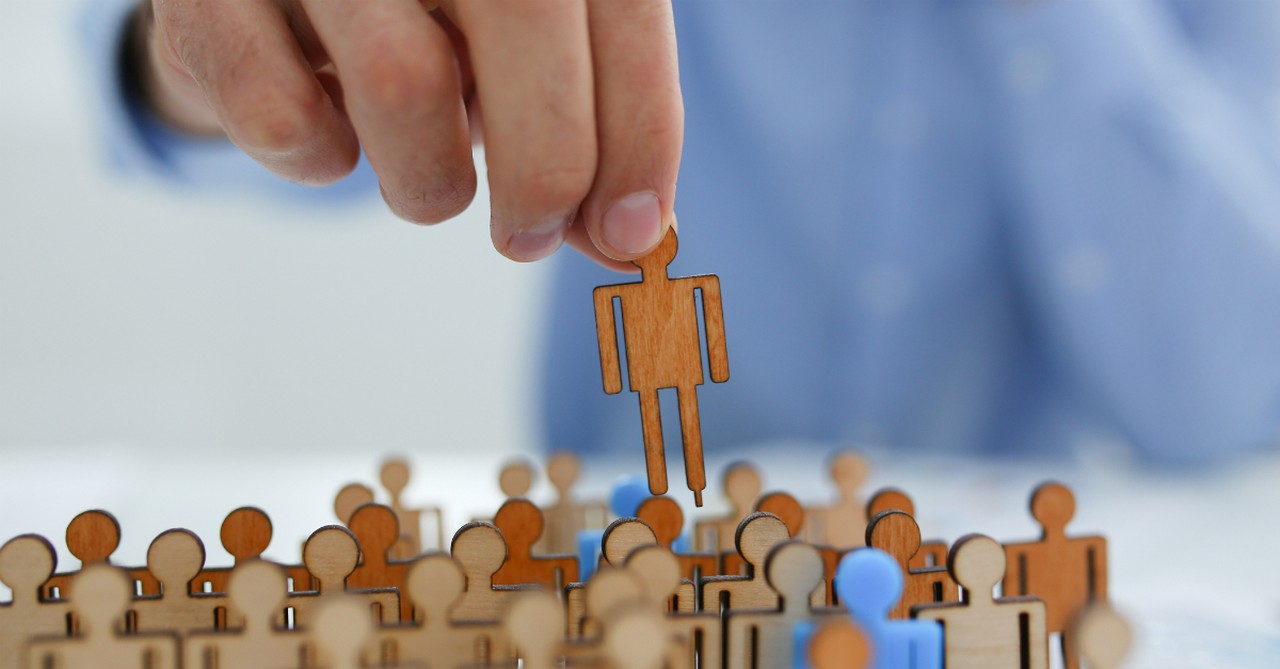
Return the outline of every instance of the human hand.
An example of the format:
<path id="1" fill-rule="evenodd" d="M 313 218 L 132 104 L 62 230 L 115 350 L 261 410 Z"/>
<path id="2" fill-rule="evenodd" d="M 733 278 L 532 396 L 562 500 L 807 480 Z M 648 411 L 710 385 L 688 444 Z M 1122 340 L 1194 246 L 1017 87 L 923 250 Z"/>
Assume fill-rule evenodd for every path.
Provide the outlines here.
<path id="1" fill-rule="evenodd" d="M 671 223 L 684 125 L 670 0 L 446 0 L 439 5 L 415 0 L 144 0 L 136 29 L 143 95 L 160 117 L 188 133 L 224 134 L 249 155 L 280 176 L 306 184 L 330 184 L 351 172 L 362 148 L 378 176 L 384 200 L 398 216 L 417 223 L 435 223 L 455 216 L 471 203 L 477 182 L 470 144 L 483 134 L 491 197 L 491 235 L 496 249 L 514 260 L 531 261 L 550 255 L 563 241 L 606 266 L 634 272 L 628 261 L 654 249 Z"/>

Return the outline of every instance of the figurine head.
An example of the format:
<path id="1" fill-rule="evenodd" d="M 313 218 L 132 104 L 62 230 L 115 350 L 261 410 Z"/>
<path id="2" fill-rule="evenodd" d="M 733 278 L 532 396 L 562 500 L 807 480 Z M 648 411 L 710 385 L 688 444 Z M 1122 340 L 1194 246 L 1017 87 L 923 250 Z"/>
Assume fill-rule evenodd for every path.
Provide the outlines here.
<path id="1" fill-rule="evenodd" d="M 656 248 L 648 254 L 631 261 L 637 267 L 641 269 L 643 273 L 665 273 L 665 269 L 675 258 L 678 247 L 677 235 L 673 228 L 669 228 L 662 240 Z"/>

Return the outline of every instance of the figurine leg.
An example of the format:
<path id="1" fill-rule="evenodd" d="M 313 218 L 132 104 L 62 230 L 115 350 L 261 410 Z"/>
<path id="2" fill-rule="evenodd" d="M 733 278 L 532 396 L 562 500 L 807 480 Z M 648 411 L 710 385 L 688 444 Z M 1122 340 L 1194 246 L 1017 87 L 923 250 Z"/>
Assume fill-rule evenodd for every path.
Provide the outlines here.
<path id="1" fill-rule="evenodd" d="M 1074 646 L 1074 639 L 1070 637 L 1065 630 L 1057 636 L 1061 647 L 1064 662 L 1063 663 L 1064 669 L 1079 669 L 1079 658 L 1076 650 Z"/>
<path id="2" fill-rule="evenodd" d="M 694 494 L 696 507 L 702 505 L 702 492 L 706 489 L 705 472 L 696 386 L 677 388 L 683 441 L 683 448 L 687 485 Z"/>
<path id="3" fill-rule="evenodd" d="M 641 414 L 647 470 L 650 492 L 655 495 L 664 494 L 668 489 L 661 417 L 657 390 L 640 391 Z"/>

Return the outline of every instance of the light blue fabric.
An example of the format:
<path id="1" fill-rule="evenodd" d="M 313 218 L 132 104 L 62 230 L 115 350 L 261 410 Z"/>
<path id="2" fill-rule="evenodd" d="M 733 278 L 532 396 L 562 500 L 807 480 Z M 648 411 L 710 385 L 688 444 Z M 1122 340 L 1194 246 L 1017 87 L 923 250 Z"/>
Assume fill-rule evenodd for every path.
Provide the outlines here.
<path id="1" fill-rule="evenodd" d="M 774 440 L 861 441 L 920 451 L 1061 453 L 1099 435 L 1124 439 L 1155 460 L 1208 462 L 1277 442 L 1280 423 L 1280 3 L 1218 0 L 870 0 L 750 1 L 691 0 L 675 4 L 688 129 L 677 204 L 682 246 L 671 274 L 718 273 L 722 281 L 731 380 L 700 388 L 702 431 L 708 453 Z M 602 394 L 590 288 L 620 279 L 566 251 L 560 254 L 550 303 L 542 401 L 546 445 L 590 452 L 638 453 L 641 434 L 636 396 Z M 118 163 L 202 186 L 291 192 L 226 144 L 187 140 L 164 131 L 116 98 L 113 136 Z M 668 454 L 679 454 L 675 406 L 666 403 Z M 376 191 L 366 165 L 343 189 Z M 98 24 L 102 49 L 115 28 Z M 297 199 L 323 197 L 310 189 Z"/>

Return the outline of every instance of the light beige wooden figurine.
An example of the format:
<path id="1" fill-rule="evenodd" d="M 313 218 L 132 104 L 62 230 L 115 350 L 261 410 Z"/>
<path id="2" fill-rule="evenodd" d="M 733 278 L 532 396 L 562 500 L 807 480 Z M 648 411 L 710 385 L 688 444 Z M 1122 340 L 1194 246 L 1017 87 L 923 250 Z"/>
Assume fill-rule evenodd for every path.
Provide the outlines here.
<path id="1" fill-rule="evenodd" d="M 1048 615 L 1047 624 L 1050 633 L 1059 633 L 1065 669 L 1077 669 L 1079 664 L 1070 635 L 1069 625 L 1074 616 L 1089 603 L 1107 601 L 1107 550 L 1105 537 L 1099 536 L 1067 537 L 1065 529 L 1075 513 L 1075 499 L 1069 487 L 1057 482 L 1046 482 L 1037 487 L 1031 496 L 1030 511 L 1043 530 L 1039 541 L 1006 544 L 1008 564 L 1003 583 L 1005 593 L 1011 595 L 1034 595 L 1044 600 Z"/>
<path id="2" fill-rule="evenodd" d="M 888 487 L 879 490 L 868 500 L 866 518 L 873 518 L 883 512 L 893 510 L 903 511 L 918 521 L 914 503 L 906 492 L 898 488 Z M 936 540 L 922 541 L 919 549 L 909 562 L 909 566 L 916 569 L 931 567 L 945 567 L 949 546 L 946 541 Z"/>
<path id="3" fill-rule="evenodd" d="M 522 593 L 510 603 L 502 618 L 504 627 L 508 636 L 514 644 L 524 669 L 558 669 L 563 655 L 565 621 L 563 608 L 555 596 L 549 593 L 535 591 Z"/>
<path id="4" fill-rule="evenodd" d="M 599 641 L 603 634 L 605 620 L 610 612 L 620 606 L 627 606 L 646 600 L 645 584 L 636 573 L 618 566 L 604 566 L 582 588 L 582 609 L 580 614 L 577 606 L 568 608 L 568 614 L 582 616 L 576 625 L 570 625 L 571 638 L 590 643 Z M 580 645 L 574 649 L 576 655 L 589 655 L 596 650 Z"/>
<path id="5" fill-rule="evenodd" d="M 523 458 L 515 458 L 506 462 L 502 467 L 499 473 L 499 487 L 504 497 L 508 499 L 513 498 L 527 498 L 534 482 L 535 476 L 533 463 Z"/>
<path id="6" fill-rule="evenodd" d="M 829 462 L 830 477 L 837 491 L 837 499 L 829 506 L 810 507 L 803 539 L 815 545 L 826 545 L 844 551 L 864 545 L 865 528 L 868 518 L 860 490 L 868 477 L 869 466 L 864 457 L 856 452 L 847 450 L 836 453 Z"/>
<path id="7" fill-rule="evenodd" d="M 604 640 L 604 656 L 611 669 L 661 669 L 669 667 L 677 652 L 673 649 L 661 614 L 644 607 L 631 607 L 614 614 L 608 624 L 608 631 Z"/>
<path id="8" fill-rule="evenodd" d="M 95 509 L 79 513 L 68 525 L 65 537 L 67 548 L 81 563 L 81 568 L 95 564 L 109 564 L 111 556 L 119 545 L 121 533 L 119 523 L 111 513 Z M 72 571 L 55 574 L 49 578 L 42 588 L 42 596 L 46 599 L 65 597 L 68 584 L 77 572 Z M 126 569 L 141 594 L 159 594 L 159 585 L 144 566 Z"/>
<path id="9" fill-rule="evenodd" d="M 732 609 L 727 612 L 725 669 L 746 669 L 752 667 L 789 667 L 793 657 L 794 628 L 797 623 L 814 619 L 819 614 L 810 607 L 810 594 L 822 584 L 822 558 L 812 546 L 798 541 L 787 541 L 771 550 L 764 570 L 770 587 L 774 592 L 775 607 L 771 610 L 756 610 Z M 833 608 L 827 615 L 844 615 Z"/>
<path id="10" fill-rule="evenodd" d="M 162 533 L 153 540 L 147 554 L 148 569 L 160 584 L 160 594 L 135 597 L 126 614 L 126 631 L 169 631 L 182 635 L 195 631 L 213 630 L 225 627 L 227 619 L 227 600 L 223 593 L 192 593 L 190 585 L 203 568 L 206 553 L 202 542 L 194 533 L 184 529 L 172 529 Z"/>
<path id="11" fill-rule="evenodd" d="M 287 596 L 286 577 L 282 567 L 259 559 L 242 563 L 233 569 L 228 580 L 227 590 L 234 617 L 243 622 L 238 628 L 214 632 L 194 633 L 186 635 L 183 652 L 185 669 L 277 669 L 302 665 L 303 657 L 308 655 L 306 636 L 296 630 L 287 630 L 276 625 Z"/>
<path id="12" fill-rule="evenodd" d="M 389 495 L 391 508 L 395 511 L 399 524 L 401 534 L 390 555 L 395 559 L 411 559 L 421 554 L 424 548 L 422 525 L 423 516 L 429 519 L 434 531 L 430 533 L 432 544 L 429 548 L 439 550 L 444 549 L 444 529 L 443 510 L 437 507 L 410 508 L 403 503 L 403 491 L 408 487 L 411 475 L 409 463 L 405 459 L 393 458 L 384 462 L 380 472 L 380 482 Z"/>
<path id="13" fill-rule="evenodd" d="M 515 655 L 501 625 L 494 623 L 458 623 L 450 620 L 450 611 L 462 598 L 466 589 L 466 577 L 460 565 L 446 554 L 428 554 L 415 561 L 408 574 L 405 594 L 411 599 L 420 615 L 419 622 L 406 621 L 397 626 L 384 626 L 376 631 L 379 666 L 390 667 L 420 666 L 447 669 L 480 666 L 503 660 L 514 662 Z"/>
<path id="14" fill-rule="evenodd" d="M 38 638 L 28 643 L 25 666 L 29 669 L 44 669 L 51 666 L 60 669 L 99 669 L 105 667 L 113 669 L 177 669 L 179 665 L 179 639 L 168 632 L 127 634 L 117 631 L 134 589 L 130 576 L 121 569 L 100 563 L 87 566 L 76 575 L 71 585 L 72 605 L 79 619 L 79 629 L 74 637 Z"/>
<path id="15" fill-rule="evenodd" d="M 354 512 L 361 506 L 375 502 L 373 491 L 366 485 L 359 483 L 349 483 L 341 488 L 335 497 L 334 504 L 334 512 L 340 523 L 346 525 Z"/>
<path id="16" fill-rule="evenodd" d="M 722 476 L 722 488 L 730 506 L 729 514 L 716 518 L 702 519 L 695 522 L 694 542 L 696 550 L 720 553 L 732 550 L 735 544 L 735 535 L 739 525 L 754 509 L 755 502 L 760 495 L 763 486 L 759 472 L 751 463 L 744 461 L 730 463 Z"/>
<path id="17" fill-rule="evenodd" d="M 507 500 L 499 509 L 494 518 L 493 524 L 501 531 L 507 546 L 507 558 L 502 566 L 493 576 L 493 583 L 504 585 L 536 584 L 558 594 L 567 583 L 578 581 L 579 570 L 577 557 L 573 555 L 533 555 L 533 547 L 543 533 L 544 525 L 542 512 L 528 500 L 516 498 Z"/>
<path id="18" fill-rule="evenodd" d="M 657 545 L 657 539 L 652 529 L 639 518 L 620 518 L 611 523 L 602 536 L 602 555 L 600 559 L 600 569 L 606 566 L 621 567 L 630 553 L 642 546 Z M 578 636 L 581 629 L 581 623 L 587 608 L 585 601 L 587 584 L 579 582 L 569 584 L 565 589 L 566 604 L 570 636 Z M 591 581 L 596 581 L 600 574 L 594 574 Z"/>
<path id="19" fill-rule="evenodd" d="M 787 526 L 791 538 L 798 539 L 804 535 L 804 524 L 808 516 L 804 508 L 795 497 L 785 492 L 778 491 L 764 495 L 757 501 L 756 511 L 772 513 L 782 519 Z M 836 601 L 834 586 L 834 575 L 843 551 L 823 544 L 809 542 L 819 553 L 823 561 L 823 583 L 820 594 L 820 599 L 815 599 L 816 604 L 828 604 Z M 740 557 L 735 553 L 725 554 L 722 565 L 725 573 L 735 573 L 740 567 L 734 565 L 740 562 Z"/>
<path id="20" fill-rule="evenodd" d="M 578 532 L 589 529 L 602 529 L 608 524 L 608 508 L 605 502 L 598 500 L 579 501 L 574 497 L 572 489 L 580 476 L 581 462 L 576 455 L 567 451 L 552 453 L 547 462 L 547 476 L 556 494 L 554 502 L 544 509 L 546 528 L 542 540 L 537 547 L 538 551 L 553 554 L 570 554 L 576 552 Z"/>
<path id="21" fill-rule="evenodd" d="M 913 609 L 913 618 L 940 622 L 943 626 L 945 664 L 948 669 L 1049 669 L 1045 603 L 1036 597 L 993 597 L 993 590 L 1005 571 L 1005 551 L 997 541 L 982 535 L 972 534 L 958 539 L 949 556 L 948 566 L 954 579 L 964 590 L 963 601 L 920 605 Z"/>
<path id="22" fill-rule="evenodd" d="M 362 505 L 352 514 L 347 526 L 358 543 L 361 558 L 360 563 L 346 579 L 346 588 L 395 588 L 400 594 L 399 620 L 405 621 L 414 619 L 412 602 L 403 595 L 406 576 L 413 561 L 392 559 L 391 555 L 400 535 L 397 515 L 390 506 L 373 503 Z"/>
<path id="23" fill-rule="evenodd" d="M 466 579 L 466 589 L 464 595 L 451 611 L 451 619 L 455 622 L 495 622 L 501 619 L 504 610 L 519 590 L 527 590 L 530 586 L 516 585 L 494 585 L 493 576 L 503 565 L 507 557 L 507 547 L 501 532 L 491 523 L 477 521 L 465 525 L 456 532 L 451 543 L 451 552 L 454 559 L 462 566 Z"/>
<path id="24" fill-rule="evenodd" d="M 643 583 L 642 595 L 655 613 L 666 613 L 664 621 L 669 641 L 678 651 L 670 660 L 671 669 L 693 669 L 697 667 L 721 667 L 722 624 L 718 612 L 693 612 L 694 584 L 680 578 L 680 566 L 671 553 L 661 546 L 647 546 L 636 549 L 628 556 L 625 568 Z M 673 609 L 666 603 L 674 598 L 678 605 Z M 682 601 L 689 601 L 691 606 L 682 606 Z"/>
<path id="25" fill-rule="evenodd" d="M 363 602 L 348 596 L 339 596 L 324 602 L 316 611 L 311 629 L 304 631 L 310 644 L 317 649 L 318 665 L 320 669 L 362 669 L 361 657 L 367 654 L 367 648 L 372 638 L 374 623 L 369 617 Z"/>
<path id="26" fill-rule="evenodd" d="M 1099 602 L 1090 605 L 1077 616 L 1072 626 L 1070 637 L 1075 643 L 1078 656 L 1082 658 L 1090 669 L 1119 669 L 1128 653 L 1132 640 L 1132 631 L 1128 622 L 1105 602 Z"/>
<path id="27" fill-rule="evenodd" d="M 639 394 L 650 492 L 656 495 L 667 492 L 667 478 L 658 390 L 671 387 L 677 390 L 687 483 L 697 506 L 702 506 L 702 493 L 706 486 L 697 395 L 697 387 L 705 381 L 697 313 L 697 291 L 701 292 L 711 380 L 718 383 L 728 381 L 729 371 L 719 281 L 713 274 L 671 279 L 666 270 L 676 255 L 678 243 L 675 231 L 669 229 L 656 250 L 631 262 L 643 272 L 641 282 L 601 286 L 593 291 L 604 391 L 611 395 L 622 391 L 622 378 L 618 350 L 614 300 L 621 302 L 621 318 L 630 390 Z"/>
<path id="28" fill-rule="evenodd" d="M 66 600 L 41 601 L 39 588 L 54 572 L 56 564 L 56 551 L 44 537 L 33 534 L 24 534 L 9 540 L 0 550 L 0 581 L 12 591 L 11 602 L 0 603 L 0 669 L 17 669 L 22 666 L 24 642 L 31 637 L 44 636 L 69 635 L 71 607 Z"/>
<path id="29" fill-rule="evenodd" d="M 710 577 L 703 580 L 701 600 L 704 610 L 716 611 L 750 609 L 776 609 L 779 605 L 777 592 L 765 581 L 765 560 L 773 548 L 789 540 L 790 536 L 783 521 L 772 514 L 757 511 L 742 521 L 737 538 L 738 553 L 749 566 L 749 575 L 731 575 Z M 817 570 L 817 578 L 821 579 L 822 569 L 820 564 Z"/>
<path id="30" fill-rule="evenodd" d="M 307 629 L 319 607 L 332 599 L 346 597 L 362 602 L 371 615 L 371 619 L 384 623 L 398 622 L 400 609 L 399 594 L 395 588 L 345 588 L 346 581 L 359 564 L 359 549 L 356 539 L 347 528 L 335 525 L 320 528 L 311 534 L 303 548 L 303 562 L 317 584 L 317 590 L 291 593 L 286 602 L 286 623 L 290 612 L 293 620 L 285 626 Z"/>
<path id="31" fill-rule="evenodd" d="M 864 632 L 850 620 L 837 619 L 823 625 L 814 634 L 810 642 L 807 654 L 810 666 L 814 669 L 864 669 L 870 665 L 871 657 L 871 643 Z"/>
<path id="32" fill-rule="evenodd" d="M 959 593 L 955 582 L 945 567 L 910 568 L 910 563 L 918 553 L 921 542 L 919 529 L 913 518 L 903 511 L 891 510 L 875 516 L 867 527 L 866 533 L 867 545 L 883 551 L 892 557 L 903 571 L 904 583 L 901 598 L 889 613 L 889 619 L 905 619 L 910 617 L 912 607 L 918 604 L 959 601 Z"/>

